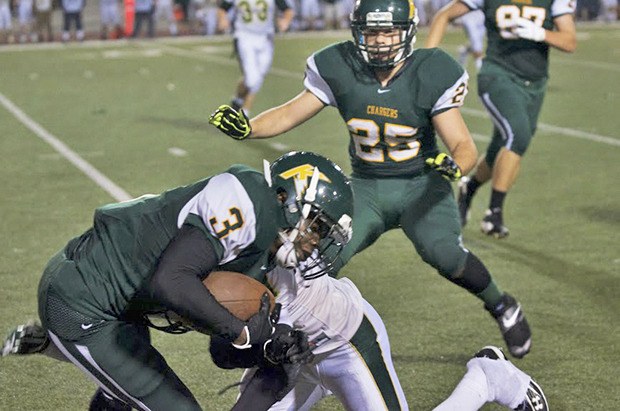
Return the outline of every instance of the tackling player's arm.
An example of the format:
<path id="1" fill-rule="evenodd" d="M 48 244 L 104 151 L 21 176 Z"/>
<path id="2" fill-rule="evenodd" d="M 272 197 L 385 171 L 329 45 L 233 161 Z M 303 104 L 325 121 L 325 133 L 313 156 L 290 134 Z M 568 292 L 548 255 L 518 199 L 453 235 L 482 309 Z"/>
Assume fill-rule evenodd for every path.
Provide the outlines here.
<path id="1" fill-rule="evenodd" d="M 264 138 L 273 137 L 286 132 L 294 128 L 308 120 L 320 112 L 325 106 L 323 102 L 316 96 L 308 90 L 304 90 L 294 98 L 283 104 L 263 112 L 250 120 L 251 130 L 250 138 Z"/>
<path id="2" fill-rule="evenodd" d="M 433 116 L 432 121 L 435 129 L 454 161 L 460 168 L 462 175 L 466 175 L 472 170 L 476 163 L 478 154 L 477 149 L 462 116 L 458 108 L 453 108 Z"/>
<path id="3" fill-rule="evenodd" d="M 433 18 L 430 26 L 428 35 L 425 43 L 425 47 L 428 48 L 438 47 L 450 22 L 459 17 L 471 11 L 471 9 L 464 3 L 459 0 L 453 0 L 438 11 Z"/>

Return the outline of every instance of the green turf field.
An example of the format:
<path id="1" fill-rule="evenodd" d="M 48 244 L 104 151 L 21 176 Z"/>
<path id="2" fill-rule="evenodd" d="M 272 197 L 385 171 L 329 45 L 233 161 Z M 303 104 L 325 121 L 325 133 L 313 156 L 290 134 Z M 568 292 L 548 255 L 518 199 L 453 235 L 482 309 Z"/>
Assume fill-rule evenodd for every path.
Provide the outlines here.
<path id="1" fill-rule="evenodd" d="M 15 47 L 0 48 L 0 154 L 2 158 L 0 205 L 0 332 L 36 315 L 36 289 L 42 267 L 54 252 L 89 226 L 94 208 L 108 202 L 162 190 L 207 176 L 239 162 L 259 168 L 263 158 L 272 160 L 289 149 L 306 149 L 325 154 L 349 171 L 346 131 L 335 109 L 329 109 L 296 130 L 273 140 L 234 142 L 207 124 L 208 113 L 229 100 L 239 73 L 228 39 L 187 38 L 170 41 Z M 620 319 L 620 186 L 617 180 L 620 169 L 620 26 L 610 27 L 579 27 L 579 47 L 573 56 L 552 51 L 551 79 L 536 138 L 524 160 L 521 176 L 509 197 L 505 213 L 511 236 L 501 242 L 484 237 L 477 228 L 488 202 L 488 189 L 483 189 L 473 205 L 472 222 L 464 231 L 465 243 L 488 265 L 499 285 L 521 300 L 533 330 L 533 351 L 517 365 L 534 375 L 545 389 L 552 410 L 619 410 Z M 446 396 L 460 378 L 469 357 L 485 344 L 504 345 L 498 329 L 478 300 L 440 277 L 421 261 L 402 233 L 394 230 L 354 259 L 344 270 L 382 315 L 390 334 L 395 365 L 412 409 L 429 410 Z M 0 360 L 0 410 L 84 410 L 95 387 L 73 366 L 34 356 L 29 358 L 8 358 Z M 199 335 L 172 336 L 154 332 L 154 342 L 207 410 L 225 410 L 234 403 L 234 389 L 219 397 L 216 392 L 239 377 L 239 372 L 217 370 L 209 361 L 207 337 Z M 300 92 L 306 56 L 313 51 L 336 40 L 348 38 L 347 31 L 327 36 L 278 38 L 273 69 L 256 101 L 255 113 L 282 102 Z M 491 126 L 476 96 L 476 84 L 473 78 L 463 114 L 481 150 L 486 147 Z M 464 37 L 458 29 L 447 36 L 446 48 L 453 53 Z M 320 410 L 341 409 L 333 398 L 316 407 Z M 417 44 L 423 44 L 425 33 L 422 29 Z"/>

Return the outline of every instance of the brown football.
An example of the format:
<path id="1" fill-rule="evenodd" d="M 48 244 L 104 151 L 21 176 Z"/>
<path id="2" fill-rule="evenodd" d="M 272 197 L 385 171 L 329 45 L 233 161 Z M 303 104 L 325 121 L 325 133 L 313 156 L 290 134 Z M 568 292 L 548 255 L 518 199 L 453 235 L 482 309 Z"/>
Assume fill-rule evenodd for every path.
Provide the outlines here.
<path id="1" fill-rule="evenodd" d="M 260 307 L 260 298 L 266 291 L 270 299 L 270 312 L 275 306 L 275 298 L 269 289 L 264 285 L 258 281 L 250 277 L 240 273 L 227 271 L 213 271 L 203 281 L 204 284 L 219 303 L 229 310 L 234 316 L 246 322 L 253 315 L 257 313 Z"/>

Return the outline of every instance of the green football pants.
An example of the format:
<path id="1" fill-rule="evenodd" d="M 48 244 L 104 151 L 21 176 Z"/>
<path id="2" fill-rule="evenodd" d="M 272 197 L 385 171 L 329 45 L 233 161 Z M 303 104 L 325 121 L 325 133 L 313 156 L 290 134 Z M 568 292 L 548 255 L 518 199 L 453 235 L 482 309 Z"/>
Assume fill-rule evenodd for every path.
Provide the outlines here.
<path id="1" fill-rule="evenodd" d="M 370 246 L 385 232 L 391 229 L 401 228 L 424 261 L 435 268 L 444 276 L 449 278 L 463 270 L 468 251 L 464 247 L 461 240 L 461 226 L 457 207 L 450 183 L 437 172 L 432 171 L 412 178 L 388 178 L 376 179 L 360 178 L 355 176 L 351 178 L 354 195 L 353 233 L 350 241 L 342 252 L 342 262 L 346 263 L 352 256 Z"/>
<path id="2" fill-rule="evenodd" d="M 543 102 L 546 89 L 547 78 L 536 81 L 527 81 L 490 62 L 485 62 L 478 76 L 478 93 L 490 116 L 494 125 L 492 140 L 487 149 L 485 158 L 487 163 L 492 166 L 499 151 L 503 147 L 522 156 L 526 151 L 536 130 L 538 118 Z"/>
<path id="3" fill-rule="evenodd" d="M 123 321 L 98 318 L 82 313 L 72 304 L 66 303 L 68 297 L 82 303 L 85 296 L 66 296 L 56 290 L 63 289 L 57 282 L 74 280 L 80 275 L 73 261 L 66 258 L 63 250 L 52 258 L 45 269 L 39 288 L 39 313 L 43 327 L 47 329 L 51 339 L 64 356 L 93 380 L 108 394 L 123 401 L 138 410 L 177 410 L 190 411 L 200 410 L 200 406 L 192 394 L 169 366 L 159 352 L 151 344 L 149 330 L 144 324 Z"/>

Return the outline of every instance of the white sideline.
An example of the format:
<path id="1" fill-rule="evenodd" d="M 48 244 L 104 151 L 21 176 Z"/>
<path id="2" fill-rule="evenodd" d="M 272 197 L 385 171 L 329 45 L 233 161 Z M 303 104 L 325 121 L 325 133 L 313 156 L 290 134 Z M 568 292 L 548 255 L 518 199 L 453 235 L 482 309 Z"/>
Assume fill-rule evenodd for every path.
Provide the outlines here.
<path id="1" fill-rule="evenodd" d="M 32 119 L 0 92 L 0 102 L 12 115 L 44 141 L 54 148 L 58 153 L 69 161 L 105 191 L 109 193 L 116 201 L 125 201 L 134 197 L 129 194 L 90 164 L 57 138 Z"/>

